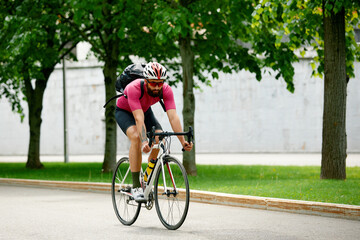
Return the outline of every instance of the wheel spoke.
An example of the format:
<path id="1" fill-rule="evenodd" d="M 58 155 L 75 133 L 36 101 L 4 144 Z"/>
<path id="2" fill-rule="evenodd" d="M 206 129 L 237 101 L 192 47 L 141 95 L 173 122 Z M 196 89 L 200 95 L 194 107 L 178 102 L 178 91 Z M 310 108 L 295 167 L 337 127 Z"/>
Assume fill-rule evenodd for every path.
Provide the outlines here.
<path id="1" fill-rule="evenodd" d="M 112 182 L 112 197 L 113 205 L 115 212 L 116 216 L 118 217 L 119 221 L 125 225 L 129 225 L 133 224 L 136 220 L 139 214 L 140 208 L 140 204 L 136 203 L 131 200 L 127 194 L 126 189 L 132 181 L 131 176 L 127 173 L 130 171 L 129 167 L 130 167 L 128 158 L 121 158 L 117 164 L 114 174 Z"/>
<path id="2" fill-rule="evenodd" d="M 167 157 L 166 164 L 164 164 L 164 168 L 168 168 L 168 171 L 162 171 L 160 168 L 156 176 L 155 187 L 155 200 L 157 212 L 161 221 L 166 228 L 171 229 L 176 229 L 181 226 L 185 219 L 187 214 L 189 203 L 189 188 L 185 169 L 183 167 L 178 160 L 171 157 Z M 186 193 L 184 198 L 182 192 Z"/>

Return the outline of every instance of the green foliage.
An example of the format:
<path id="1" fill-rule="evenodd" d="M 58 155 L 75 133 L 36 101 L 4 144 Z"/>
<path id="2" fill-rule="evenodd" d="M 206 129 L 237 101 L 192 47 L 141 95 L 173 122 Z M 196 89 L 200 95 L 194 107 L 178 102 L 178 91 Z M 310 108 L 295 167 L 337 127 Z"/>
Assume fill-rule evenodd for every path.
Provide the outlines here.
<path id="1" fill-rule="evenodd" d="M 263 48 L 255 46 L 255 50 L 259 53 L 264 55 L 268 60 L 266 66 L 269 66 L 278 71 L 288 84 L 288 88 L 292 89 L 290 81 L 294 73 L 291 63 L 298 60 L 298 57 L 293 54 L 295 50 L 300 49 L 300 55 L 304 56 L 306 50 L 315 50 L 318 54 L 313 60 L 318 64 L 312 63 L 313 70 L 313 75 L 322 77 L 324 70 L 324 31 L 322 22 L 323 18 L 323 14 L 322 1 L 318 0 L 312 1 L 304 1 L 306 0 L 295 1 L 279 0 L 273 1 L 264 0 L 256 5 L 251 26 L 259 37 L 263 32 L 263 39 L 255 38 L 256 45 L 263 42 Z M 360 6 L 359 2 L 348 0 L 327 0 L 324 5 L 325 9 L 325 14 L 332 12 L 336 13 L 344 7 L 346 12 L 346 35 L 347 73 L 349 77 L 354 77 L 354 61 L 359 60 L 360 54 L 360 47 L 356 44 L 354 36 L 354 27 L 359 25 L 359 18 Z"/>
<path id="2" fill-rule="evenodd" d="M 218 79 L 220 72 L 230 73 L 244 69 L 256 74 L 257 80 L 261 80 L 261 69 L 268 66 L 276 72 L 276 79 L 283 78 L 289 91 L 294 92 L 292 80 L 294 73 L 292 63 L 299 60 L 294 50 L 298 49 L 302 57 L 308 49 L 318 52 L 312 64 L 314 76 L 322 76 L 324 69 L 323 63 L 324 51 L 322 20 L 323 16 L 322 1 L 294 1 L 277 0 L 273 1 L 263 0 L 259 2 L 230 0 L 174 1 L 135 1 L 123 0 L 114 2 L 98 0 L 86 1 L 67 0 L 61 2 L 54 0 L 48 1 L 38 0 L 36 1 L 10 1 L 1 5 L 0 12 L 0 54 L 0 82 L 0 96 L 8 98 L 13 110 L 23 115 L 20 101 L 22 97 L 20 93 L 24 88 L 23 79 L 26 72 L 28 79 L 44 79 L 41 69 L 53 67 L 70 48 L 63 46 L 71 39 L 75 39 L 73 31 L 77 31 L 77 36 L 92 44 L 92 49 L 100 60 L 104 61 L 108 58 L 115 58 L 119 63 L 119 72 L 131 62 L 129 55 L 143 57 L 147 60 L 167 61 L 169 67 L 175 71 L 174 77 L 177 81 L 181 81 L 180 64 L 175 61 L 179 51 L 178 41 L 180 37 L 191 36 L 192 42 L 192 49 L 195 53 L 194 72 L 199 81 L 210 85 L 211 80 L 205 77 L 205 73 L 210 73 L 212 79 Z M 354 77 L 353 62 L 360 59 L 360 47 L 355 43 L 354 26 L 359 27 L 359 5 L 356 1 L 344 0 L 326 0 L 325 5 L 325 14 L 332 11 L 336 13 L 344 6 L 346 13 L 347 75 Z M 120 50 L 119 56 L 111 56 L 109 46 L 118 46 Z"/>
<path id="3" fill-rule="evenodd" d="M 131 63 L 130 55 L 135 56 L 142 57 L 149 61 L 156 57 L 160 60 L 173 57 L 174 53 L 170 51 L 164 52 L 155 42 L 155 36 L 150 27 L 151 21 L 151 14 L 154 2 L 137 0 L 136 1 L 124 0 L 114 2 L 112 1 L 95 0 L 89 1 L 81 1 L 69 0 L 69 5 L 71 8 L 71 13 L 64 17 L 65 21 L 80 34 L 83 40 L 89 42 L 92 46 L 92 50 L 100 61 L 107 62 L 111 59 L 115 62 L 118 62 L 118 71 L 120 72 Z M 111 54 L 111 48 L 119 48 L 119 53 L 115 56 Z"/>
<path id="4" fill-rule="evenodd" d="M 12 110 L 20 113 L 21 119 L 23 119 L 24 115 L 20 100 L 24 100 L 31 101 L 30 97 L 40 82 L 46 82 L 55 65 L 60 62 L 61 58 L 70 52 L 71 48 L 75 45 L 67 45 L 72 39 L 76 44 L 76 37 L 61 22 L 59 15 L 62 11 L 66 11 L 58 1 L 42 1 L 11 1 L 1 5 L 0 12 L 1 17 L 0 48 L 0 97 L 7 97 L 12 106 Z M 22 97 L 22 92 L 27 97 Z M 34 85 L 30 82 L 35 81 Z"/>
<path id="5" fill-rule="evenodd" d="M 0 43 L 0 98 L 4 97 L 8 99 L 11 105 L 13 111 L 19 113 L 21 121 L 23 121 L 24 117 L 23 109 L 20 103 L 20 98 L 19 94 L 20 90 L 20 78 L 12 78 L 16 73 L 15 69 L 9 67 L 10 63 L 12 59 L 12 55 L 9 46 L 5 46 Z M 14 30 L 7 20 L 6 9 L 2 8 L 5 6 L 1 6 L 0 15 L 1 28 L 0 35 L 1 42 L 10 42 L 11 40 L 10 35 Z"/>
<path id="6" fill-rule="evenodd" d="M 191 49 L 195 55 L 194 68 L 194 74 L 200 82 L 210 85 L 211 80 L 204 75 L 209 72 L 212 79 L 218 79 L 220 72 L 229 73 L 243 69 L 248 70 L 256 74 L 256 78 L 260 81 L 261 77 L 260 62 L 256 55 L 250 51 L 247 47 L 243 46 L 240 42 L 248 42 L 250 39 L 249 23 L 250 15 L 253 9 L 250 1 L 223 1 L 204 0 L 200 1 L 158 1 L 153 12 L 154 21 L 151 28 L 156 32 L 156 39 L 158 43 L 162 45 L 168 42 L 176 43 L 169 49 L 179 49 L 179 40 L 188 36 L 191 38 Z M 175 73 L 176 80 L 181 82 L 181 77 L 180 73 Z M 178 71 L 179 66 L 170 66 L 174 71 Z M 199 87 L 198 82 L 195 82 L 194 87 Z"/>

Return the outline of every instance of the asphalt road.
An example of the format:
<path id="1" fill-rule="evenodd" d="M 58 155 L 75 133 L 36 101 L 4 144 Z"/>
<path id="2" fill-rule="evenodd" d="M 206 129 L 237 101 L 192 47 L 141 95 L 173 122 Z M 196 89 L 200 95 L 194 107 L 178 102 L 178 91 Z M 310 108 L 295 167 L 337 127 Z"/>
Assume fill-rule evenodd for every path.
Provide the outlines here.
<path id="1" fill-rule="evenodd" d="M 112 207 L 111 196 L 107 194 L 23 187 L 0 185 L 0 239 L 103 239 L 167 239 L 212 239 L 247 239 L 260 239 L 273 240 L 289 239 L 293 240 L 300 239 L 359 239 L 360 233 L 360 222 L 349 220 L 262 210 L 204 204 L 191 202 L 187 219 L 181 228 L 175 231 L 166 230 L 158 219 L 155 209 L 150 210 L 142 209 L 138 220 L 130 227 L 124 226 L 117 220 Z"/>

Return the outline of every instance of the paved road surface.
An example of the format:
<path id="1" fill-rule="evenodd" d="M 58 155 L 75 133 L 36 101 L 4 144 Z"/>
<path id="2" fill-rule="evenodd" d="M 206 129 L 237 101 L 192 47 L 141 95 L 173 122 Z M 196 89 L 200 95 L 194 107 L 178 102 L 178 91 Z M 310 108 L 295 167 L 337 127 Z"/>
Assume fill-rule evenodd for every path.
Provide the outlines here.
<path id="1" fill-rule="evenodd" d="M 143 208 L 136 223 L 129 227 L 123 226 L 117 219 L 113 211 L 110 194 L 105 194 L 22 187 L 0 185 L 0 239 L 103 239 L 167 239 L 188 239 L 195 240 L 209 239 L 213 240 L 218 239 L 224 240 L 229 239 L 262 239 L 266 240 L 297 239 L 359 239 L 360 233 L 360 222 L 356 221 L 279 212 L 204 204 L 191 202 L 188 216 L 183 226 L 175 231 L 166 230 L 158 219 L 154 208 L 150 211 Z"/>

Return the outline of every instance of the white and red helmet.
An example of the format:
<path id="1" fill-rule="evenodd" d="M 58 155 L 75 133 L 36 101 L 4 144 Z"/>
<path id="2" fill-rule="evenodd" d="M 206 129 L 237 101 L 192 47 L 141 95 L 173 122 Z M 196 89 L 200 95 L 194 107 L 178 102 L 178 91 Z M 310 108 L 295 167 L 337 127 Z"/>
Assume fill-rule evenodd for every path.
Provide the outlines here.
<path id="1" fill-rule="evenodd" d="M 146 79 L 151 79 L 166 80 L 167 76 L 167 72 L 166 68 L 162 65 L 156 62 L 149 62 L 145 67 L 143 71 L 143 74 Z"/>

